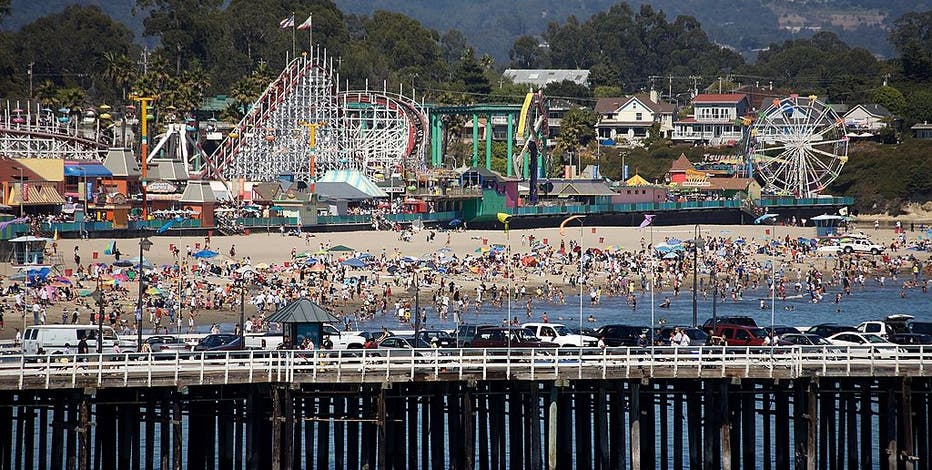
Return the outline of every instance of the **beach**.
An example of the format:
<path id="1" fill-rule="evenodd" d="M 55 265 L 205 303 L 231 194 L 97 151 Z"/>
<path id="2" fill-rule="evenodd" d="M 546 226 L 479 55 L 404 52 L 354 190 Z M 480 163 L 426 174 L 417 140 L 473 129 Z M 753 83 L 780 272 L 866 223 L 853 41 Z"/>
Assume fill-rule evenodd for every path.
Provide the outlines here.
<path id="1" fill-rule="evenodd" d="M 577 224 L 568 226 L 562 236 L 559 228 L 524 230 L 466 230 L 434 232 L 433 240 L 429 241 L 430 229 L 413 233 L 408 241 L 402 240 L 398 232 L 382 231 L 366 231 L 327 233 L 312 233 L 310 237 L 283 236 L 279 233 L 213 237 L 209 241 L 209 249 L 220 254 L 213 262 L 268 264 L 277 277 L 288 280 L 296 277 L 294 253 L 309 253 L 327 257 L 332 263 L 365 253 L 377 258 L 395 259 L 409 257 L 428 260 L 436 257 L 438 252 L 461 259 L 467 256 L 480 257 L 492 246 L 510 246 L 513 254 L 533 254 L 532 243 L 539 250 L 546 250 L 546 245 L 558 251 L 562 241 L 568 247 L 578 242 L 586 249 L 617 252 L 639 252 L 652 241 L 655 246 L 669 239 L 687 241 L 695 238 L 697 226 L 617 227 L 581 227 Z M 815 228 L 760 225 L 733 226 L 698 226 L 699 234 L 704 240 L 717 239 L 726 247 L 736 240 L 751 246 L 765 243 L 773 237 L 780 240 L 815 237 Z M 207 241 L 204 237 L 152 236 L 152 248 L 145 256 L 156 269 L 169 269 L 177 262 L 171 247 L 178 247 L 180 261 L 193 266 L 196 261 L 186 256 L 189 247 L 192 252 L 204 249 Z M 72 270 L 72 279 L 77 283 L 73 254 L 76 246 L 83 265 L 93 262 L 113 263 L 115 256 L 103 254 L 113 239 L 62 239 L 55 242 L 64 259 L 64 268 Z M 432 283 L 422 283 L 423 300 L 440 290 L 439 282 L 454 282 L 462 293 L 473 296 L 480 283 L 506 285 L 505 271 L 480 276 L 470 271 L 428 277 Z M 566 282 L 568 272 L 572 275 L 573 264 L 564 263 L 560 272 L 540 272 L 517 265 L 514 272 L 515 282 L 529 288 L 549 284 L 557 289 L 573 290 Z M 831 271 L 837 263 L 833 255 L 816 254 L 794 259 L 788 250 L 779 252 L 780 266 L 788 270 L 799 268 Z M 199 330 L 214 323 L 229 324 L 239 322 L 239 309 L 228 306 L 222 309 L 198 308 L 195 320 Z M 330 310 L 339 315 L 353 315 L 364 301 L 365 293 L 345 300 L 335 298 Z M 64 312 L 74 309 L 71 301 L 58 301 L 47 307 L 47 323 L 59 323 Z M 119 298 L 125 307 L 122 312 L 132 312 L 138 295 L 137 282 L 122 282 L 126 290 Z M 888 246 L 897 236 L 892 229 L 864 228 L 864 232 L 875 242 Z M 138 240 L 120 239 L 114 241 L 124 260 L 138 256 Z M 2 339 L 11 339 L 22 322 L 18 315 L 7 309 Z M 892 258 L 909 254 L 924 263 L 930 258 L 925 251 L 886 251 Z M 232 280 L 219 276 L 201 276 L 205 282 L 220 286 L 232 284 Z M 411 298 L 406 290 L 398 287 L 391 300 Z M 594 271 L 591 282 L 594 287 L 605 282 L 606 277 Z M 373 276 L 374 271 L 364 268 L 351 271 L 352 276 Z M 341 244 L 353 251 L 322 254 L 328 249 Z M 750 254 L 760 263 L 767 262 L 767 254 Z M 918 232 L 905 232 L 906 241 L 917 240 Z M 246 305 L 247 317 L 257 312 L 254 304 Z M 86 289 L 95 289 L 94 281 L 85 281 L 80 285 Z M 5 277 L 13 274 L 7 263 L 3 268 Z M 12 281 L 5 279 L 2 284 L 5 293 Z M 684 292 L 691 289 L 691 281 L 681 287 Z M 390 326 L 397 326 L 397 319 L 389 317 Z M 150 325 L 144 322 L 144 333 L 149 333 Z M 32 315 L 27 315 L 26 324 L 32 324 Z M 8 295 L 6 301 L 12 308 L 12 297 Z M 389 279 L 387 272 L 380 272 L 384 279 Z M 378 284 L 372 290 L 380 293 Z"/>

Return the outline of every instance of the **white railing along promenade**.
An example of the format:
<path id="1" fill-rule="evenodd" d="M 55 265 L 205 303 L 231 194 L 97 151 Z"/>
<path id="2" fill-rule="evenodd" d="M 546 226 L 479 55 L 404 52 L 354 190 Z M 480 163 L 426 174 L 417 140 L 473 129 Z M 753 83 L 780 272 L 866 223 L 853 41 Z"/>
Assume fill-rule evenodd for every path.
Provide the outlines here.
<path id="1" fill-rule="evenodd" d="M 0 363 L 0 389 L 41 389 L 208 385 L 212 384 L 397 382 L 427 380 L 529 380 L 673 378 L 788 378 L 827 376 L 874 377 L 924 376 L 932 372 L 932 347 L 884 349 L 833 347 L 756 347 L 750 348 L 716 347 L 662 348 L 459 349 L 395 350 L 291 351 L 183 352 L 179 354 L 145 354 L 133 353 L 96 355 L 6 356 Z"/>

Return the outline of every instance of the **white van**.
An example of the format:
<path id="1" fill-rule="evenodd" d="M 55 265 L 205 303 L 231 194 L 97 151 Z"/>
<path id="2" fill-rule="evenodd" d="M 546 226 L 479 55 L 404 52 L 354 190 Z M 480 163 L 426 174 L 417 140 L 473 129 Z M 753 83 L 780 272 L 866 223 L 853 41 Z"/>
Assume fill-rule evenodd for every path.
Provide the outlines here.
<path id="1" fill-rule="evenodd" d="M 27 355 L 46 354 L 75 354 L 80 340 L 86 337 L 89 353 L 97 353 L 97 338 L 99 326 L 86 324 L 84 325 L 51 325 L 31 326 L 27 327 L 23 335 L 23 354 Z M 114 344 L 120 343 L 122 349 L 132 345 L 134 347 L 127 351 L 135 351 L 135 343 L 130 344 L 120 340 L 114 329 L 109 326 L 103 326 L 103 353 L 112 352 Z"/>

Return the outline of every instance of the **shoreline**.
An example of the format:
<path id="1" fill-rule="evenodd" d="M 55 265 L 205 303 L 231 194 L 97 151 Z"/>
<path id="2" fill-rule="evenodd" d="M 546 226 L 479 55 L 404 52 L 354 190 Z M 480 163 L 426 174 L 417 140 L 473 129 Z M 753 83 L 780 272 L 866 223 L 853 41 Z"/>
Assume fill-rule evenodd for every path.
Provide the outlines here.
<path id="1" fill-rule="evenodd" d="M 484 247 L 511 242 L 512 254 L 531 253 L 531 236 L 558 251 L 561 241 L 568 247 L 581 238 L 583 247 L 618 251 L 635 260 L 643 244 L 659 243 L 669 238 L 687 240 L 694 237 L 696 226 L 661 226 L 642 230 L 632 227 L 602 227 L 568 228 L 562 237 L 557 228 L 526 230 L 512 230 L 507 234 L 500 230 L 476 230 L 436 233 L 433 240 L 428 240 L 429 231 L 416 232 L 410 241 L 402 241 L 397 232 L 352 232 L 316 233 L 309 239 L 273 234 L 257 234 L 211 238 L 210 247 L 227 259 L 231 248 L 235 248 L 235 259 L 249 259 L 254 266 L 264 263 L 282 266 L 287 262 L 291 266 L 291 251 L 317 253 L 321 247 L 342 245 L 376 257 L 397 258 L 408 256 L 429 258 L 441 250 L 458 259 L 482 255 Z M 701 237 L 735 241 L 741 238 L 751 245 L 760 244 L 773 236 L 779 239 L 816 236 L 814 228 L 751 225 L 739 226 L 699 226 Z M 475 298 L 476 288 L 483 282 L 503 288 L 507 283 L 501 266 L 492 265 L 489 271 L 480 273 L 467 271 L 455 274 L 432 274 L 433 282 L 421 288 L 421 306 L 430 305 L 433 294 L 440 289 L 440 282 L 453 281 L 468 298 Z M 539 287 L 549 285 L 566 292 L 567 301 L 579 293 L 578 287 L 571 287 L 566 280 L 575 273 L 576 263 L 555 264 L 560 270 L 545 272 L 515 263 L 515 279 L 532 294 Z M 157 268 L 175 265 L 175 259 L 169 249 L 172 245 L 178 246 L 184 262 L 188 245 L 193 252 L 202 247 L 206 240 L 201 237 L 152 237 L 153 247 L 145 256 Z M 57 240 L 57 250 L 65 259 L 65 269 L 76 269 L 71 255 L 76 246 L 84 264 L 92 261 L 95 250 L 98 262 L 114 262 L 114 257 L 102 255 L 110 240 Z M 837 262 L 834 256 L 794 258 L 789 251 L 777 256 L 787 273 L 816 269 L 829 280 Z M 391 282 L 392 294 L 388 310 L 392 313 L 394 301 L 412 296 L 404 289 L 404 279 L 366 270 L 348 271 L 350 276 L 380 278 L 378 292 L 386 282 Z M 198 327 L 218 322 L 226 324 L 239 322 L 239 307 L 235 305 L 221 310 L 200 310 L 195 320 Z M 617 285 L 610 287 L 610 282 L 619 283 L 621 278 L 635 280 L 637 275 L 610 275 L 604 272 L 592 272 L 592 284 L 604 288 L 603 295 L 619 294 Z M 758 272 L 749 273 L 764 292 L 769 292 L 761 266 L 769 261 L 769 255 L 753 254 L 749 258 Z M 124 282 L 127 291 L 120 301 L 131 322 L 138 293 L 136 282 Z M 342 296 L 337 292 L 340 305 L 330 309 L 336 314 L 351 314 L 366 303 L 366 293 L 343 304 Z M 5 331 L 0 332 L 0 339 L 13 339 L 14 328 L 22 326 L 19 316 L 8 308 L 5 317 Z M 72 309 L 76 302 L 59 302 L 48 308 L 47 323 L 52 324 L 61 319 L 62 308 Z M 889 246 L 895 235 L 892 229 L 871 230 L 863 230 L 875 240 Z M 118 240 L 117 245 L 127 259 L 138 255 L 138 246 L 131 240 Z M 887 250 L 889 256 L 914 255 L 928 266 L 929 253 L 925 252 Z M 288 268 L 268 273 L 285 281 L 297 276 L 296 270 Z M 723 256 L 711 255 L 722 265 L 719 277 L 733 277 Z M 194 278 L 204 282 L 212 282 L 220 288 L 230 283 L 229 279 L 210 277 Z M 692 288 L 691 275 L 681 279 L 680 295 L 688 295 Z M 664 272 L 662 292 L 671 292 L 675 281 Z M 246 318 L 255 313 L 255 305 L 246 305 Z M 11 281 L 5 278 L 1 284 L 4 294 Z M 144 316 L 144 332 L 150 331 L 148 316 Z M 524 316 L 524 304 L 512 309 Z M 10 265 L 5 263 L 0 270 L 9 275 Z M 919 232 L 907 233 L 908 240 L 914 240 Z M 681 262 L 687 267 L 691 261 L 687 255 Z M 86 312 L 81 311 L 81 323 L 86 323 Z M 11 306 L 12 296 L 6 295 L 6 305 Z M 32 323 L 31 315 L 27 315 L 27 325 Z M 708 274 L 699 272 L 704 282 Z"/>

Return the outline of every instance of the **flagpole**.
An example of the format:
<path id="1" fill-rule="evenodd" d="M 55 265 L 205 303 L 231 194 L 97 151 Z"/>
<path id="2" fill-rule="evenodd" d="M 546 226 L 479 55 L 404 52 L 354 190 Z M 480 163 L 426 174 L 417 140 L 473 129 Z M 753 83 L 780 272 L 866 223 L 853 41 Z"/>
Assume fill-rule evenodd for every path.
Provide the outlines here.
<path id="1" fill-rule="evenodd" d="M 293 11 L 291 17 L 292 39 L 292 57 L 296 57 L 296 33 L 295 14 Z"/>

